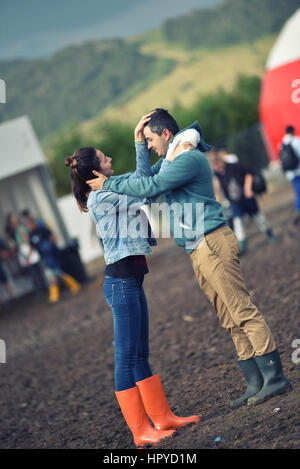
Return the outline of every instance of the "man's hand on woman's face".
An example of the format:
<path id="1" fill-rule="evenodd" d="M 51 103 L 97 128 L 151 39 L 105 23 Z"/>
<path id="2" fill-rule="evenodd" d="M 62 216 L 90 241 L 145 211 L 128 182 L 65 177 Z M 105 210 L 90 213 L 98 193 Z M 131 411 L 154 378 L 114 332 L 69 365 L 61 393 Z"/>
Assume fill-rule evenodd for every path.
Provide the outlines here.
<path id="1" fill-rule="evenodd" d="M 101 173 L 100 173 L 95 170 L 93 170 L 93 174 L 97 176 L 97 178 L 89 180 L 86 181 L 86 185 L 87 183 L 90 187 L 92 191 L 94 191 L 102 189 L 104 182 L 104 181 L 108 179 L 108 178 Z"/>
<path id="2" fill-rule="evenodd" d="M 166 159 L 170 161 L 172 161 L 181 153 L 188 150 L 192 150 L 195 148 L 188 142 L 182 142 L 181 144 L 179 141 L 174 150 Z"/>

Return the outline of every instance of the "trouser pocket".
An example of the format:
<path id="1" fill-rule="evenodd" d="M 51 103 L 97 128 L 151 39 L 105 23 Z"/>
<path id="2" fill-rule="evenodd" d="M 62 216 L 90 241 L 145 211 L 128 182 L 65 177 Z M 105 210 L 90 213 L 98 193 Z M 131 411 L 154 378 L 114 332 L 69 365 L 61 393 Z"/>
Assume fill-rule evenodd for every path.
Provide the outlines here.
<path id="1" fill-rule="evenodd" d="M 240 253 L 240 249 L 239 244 L 237 238 L 233 232 L 230 227 L 227 226 L 212 232 L 205 236 L 205 242 L 210 252 L 215 255 L 225 260 L 230 260 L 239 257 Z"/>

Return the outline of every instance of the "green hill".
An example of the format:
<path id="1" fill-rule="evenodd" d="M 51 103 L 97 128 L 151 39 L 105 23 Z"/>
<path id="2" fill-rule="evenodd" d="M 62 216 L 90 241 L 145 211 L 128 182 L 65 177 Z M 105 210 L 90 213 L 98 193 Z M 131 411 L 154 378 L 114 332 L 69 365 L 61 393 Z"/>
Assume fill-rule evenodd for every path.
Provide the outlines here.
<path id="1" fill-rule="evenodd" d="M 162 107 L 172 111 L 178 104 L 188 109 L 200 98 L 210 93 L 216 93 L 220 87 L 230 92 L 233 87 L 238 75 L 245 75 L 262 77 L 264 71 L 267 58 L 276 36 L 271 35 L 249 44 L 234 45 L 216 48 L 212 51 L 208 49 L 200 49 L 187 51 L 175 45 L 171 46 L 156 35 L 152 43 L 150 38 L 140 46 L 143 53 L 171 59 L 176 62 L 175 66 L 165 75 L 122 103 L 118 102 L 107 107 L 94 118 L 79 125 L 79 130 L 88 136 L 92 136 L 101 127 L 101 123 L 112 120 L 121 121 L 126 115 L 126 122 L 134 124 L 139 116 L 156 107 Z"/>
<path id="2" fill-rule="evenodd" d="M 8 120 L 26 113 L 30 117 L 39 137 L 44 137 L 63 128 L 70 128 L 85 120 L 94 116 L 101 110 L 117 101 L 124 92 L 128 98 L 142 86 L 144 87 L 151 82 L 159 79 L 172 68 L 173 64 L 171 60 L 142 54 L 138 49 L 137 45 L 120 40 L 92 41 L 79 46 L 68 47 L 48 58 L 42 59 L 5 61 L 0 63 L 0 75 L 7 85 L 7 103 L 0 107 L 0 121 Z"/>
<path id="3" fill-rule="evenodd" d="M 216 6 L 166 21 L 162 28 L 129 40 L 90 41 L 80 46 L 68 47 L 50 57 L 42 59 L 4 61 L 0 62 L 0 76 L 7 83 L 7 103 L 0 107 L 0 122 L 28 114 L 39 137 L 47 141 L 53 137 L 78 126 L 85 132 L 94 132 L 95 124 L 110 119 L 122 119 L 125 114 L 127 122 L 135 122 L 137 116 L 158 105 L 171 109 L 176 105 L 191 106 L 196 99 L 219 88 L 231 89 L 238 74 L 262 76 L 266 59 L 277 32 L 287 18 L 299 6 L 297 0 L 226 0 Z"/>
<path id="4" fill-rule="evenodd" d="M 209 8 L 202 10 L 196 10 L 184 16 L 167 20 L 164 24 L 162 30 L 163 35 L 166 40 L 178 42 L 189 48 L 206 47 L 213 47 L 224 45 L 236 44 L 242 42 L 250 42 L 267 34 L 272 34 L 278 32 L 286 21 L 299 6 L 299 0 L 227 0 L 213 8 Z"/>

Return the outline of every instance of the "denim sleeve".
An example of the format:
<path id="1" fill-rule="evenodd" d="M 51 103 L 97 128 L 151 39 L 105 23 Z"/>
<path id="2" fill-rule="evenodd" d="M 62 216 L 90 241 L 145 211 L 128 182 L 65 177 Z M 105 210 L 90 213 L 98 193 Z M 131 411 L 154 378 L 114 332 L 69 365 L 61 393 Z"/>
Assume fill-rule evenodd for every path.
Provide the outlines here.
<path id="1" fill-rule="evenodd" d="M 132 209 L 137 209 L 143 205 L 149 204 L 154 200 L 143 197 L 130 196 L 114 192 L 103 188 L 104 189 L 99 190 L 96 196 L 96 205 L 102 210 L 113 210 L 117 213 L 127 211 L 129 207 Z"/>
<path id="2" fill-rule="evenodd" d="M 135 178 L 151 176 L 153 174 L 151 166 L 151 161 L 150 152 L 147 147 L 147 143 L 141 143 L 135 142 L 136 156 L 136 169 L 134 172 L 130 172 L 123 174 L 110 177 L 110 180 L 123 180 Z M 156 172 L 158 172 L 160 165 L 159 166 Z M 157 162 L 154 166 L 153 167 L 157 166 Z"/>
<path id="3" fill-rule="evenodd" d="M 162 158 L 156 163 L 151 167 L 151 160 L 150 151 L 148 148 L 147 143 L 141 143 L 135 142 L 136 156 L 136 171 L 119 176 L 112 177 L 110 180 L 126 180 L 144 177 L 148 177 L 158 173 L 160 169 L 163 160 Z M 157 195 L 153 197 L 147 197 L 143 198 L 143 204 L 149 204 L 153 202 L 157 199 Z"/>
<path id="4" fill-rule="evenodd" d="M 151 167 L 151 159 L 150 150 L 149 150 L 146 142 L 141 143 L 135 142 L 136 156 L 136 171 L 128 176 L 131 178 L 136 177 L 145 177 L 154 175 L 158 173 L 163 162 L 163 158 L 161 158 Z"/>
<path id="5" fill-rule="evenodd" d="M 164 159 L 161 164 L 160 167 L 159 172 L 160 172 L 167 168 L 171 162 L 168 160 Z"/>
<path id="6" fill-rule="evenodd" d="M 136 154 L 136 171 L 117 176 L 111 176 L 108 180 L 121 180 L 125 182 L 132 179 L 137 179 L 143 177 L 152 176 L 150 153 L 147 147 L 147 143 L 139 143 L 135 142 Z M 127 207 L 132 206 L 144 205 L 152 203 L 157 197 L 148 198 L 143 196 L 140 197 L 134 196 L 126 196 L 103 188 L 97 195 L 97 203 L 102 203 L 113 204 L 117 210 L 120 206 L 124 207 L 126 198 L 127 197 Z"/>
<path id="7" fill-rule="evenodd" d="M 150 151 L 148 150 L 147 143 L 141 143 L 135 142 L 136 156 L 136 171 L 130 175 L 130 178 L 146 177 L 152 175 L 151 166 L 151 164 Z"/>
<path id="8" fill-rule="evenodd" d="M 169 163 L 166 159 L 160 158 L 151 168 L 152 175 L 159 174 L 157 173 L 161 170 L 160 169 L 164 163 L 166 161 Z"/>

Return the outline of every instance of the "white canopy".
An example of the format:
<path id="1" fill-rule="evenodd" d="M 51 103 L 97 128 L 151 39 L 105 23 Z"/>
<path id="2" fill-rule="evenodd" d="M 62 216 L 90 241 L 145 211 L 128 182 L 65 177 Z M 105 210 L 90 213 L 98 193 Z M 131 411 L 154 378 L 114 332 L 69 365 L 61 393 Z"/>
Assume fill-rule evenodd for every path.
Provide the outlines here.
<path id="1" fill-rule="evenodd" d="M 29 118 L 26 116 L 22 116 L 22 117 L 6 122 L 0 125 L 0 180 L 4 179 L 45 163 L 45 158 L 30 122 Z"/>
<path id="2" fill-rule="evenodd" d="M 289 19 L 285 24 L 278 37 L 278 38 L 273 47 L 267 62 L 267 68 L 268 70 L 276 68 L 283 65 L 287 63 L 293 62 L 300 59 L 300 7 Z"/>

